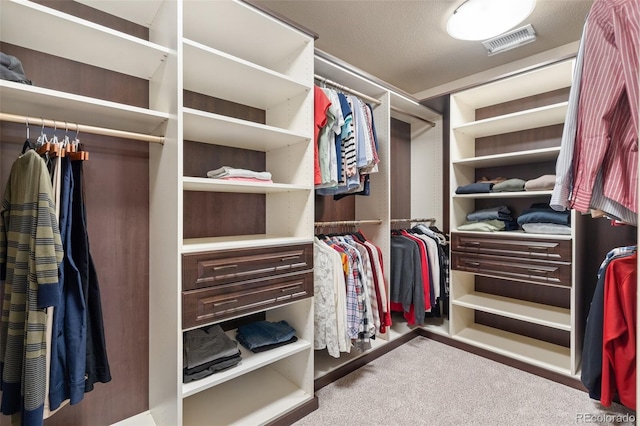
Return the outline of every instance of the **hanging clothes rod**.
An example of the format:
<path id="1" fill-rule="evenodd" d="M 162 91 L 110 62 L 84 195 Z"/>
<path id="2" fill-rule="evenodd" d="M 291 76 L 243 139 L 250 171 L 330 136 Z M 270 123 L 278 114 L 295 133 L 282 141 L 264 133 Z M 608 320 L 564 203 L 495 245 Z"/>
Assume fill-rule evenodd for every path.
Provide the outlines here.
<path id="1" fill-rule="evenodd" d="M 4 121 L 18 123 L 33 125 L 40 125 L 50 127 L 55 127 L 62 128 L 60 124 L 64 123 L 71 126 L 69 130 L 75 130 L 82 133 L 110 136 L 162 144 L 164 143 L 164 138 L 162 137 L 138 133 L 99 127 L 66 122 L 47 119 L 43 119 L 39 117 L 30 117 L 5 113 L 0 113 L 0 121 Z"/>
<path id="2" fill-rule="evenodd" d="M 392 105 L 391 104 L 390 109 L 397 112 L 411 117 L 422 121 L 426 123 L 431 127 L 435 127 L 436 126 L 435 122 L 429 120 L 412 113 L 410 113 Z"/>
<path id="3" fill-rule="evenodd" d="M 350 88 L 333 81 L 321 76 L 314 74 L 314 78 L 319 81 L 326 84 L 334 87 L 341 90 L 352 94 L 367 101 L 376 105 L 381 105 L 381 101 Z"/>
<path id="4" fill-rule="evenodd" d="M 393 223 L 409 222 L 416 223 L 429 223 L 433 224 L 437 221 L 436 220 L 435 218 L 415 218 L 411 219 L 391 219 L 390 222 Z"/>
<path id="5" fill-rule="evenodd" d="M 382 220 L 347 220 L 343 221 L 339 221 L 319 222 L 315 222 L 314 225 L 316 227 L 327 227 L 348 226 L 352 226 L 372 224 L 382 224 Z"/>

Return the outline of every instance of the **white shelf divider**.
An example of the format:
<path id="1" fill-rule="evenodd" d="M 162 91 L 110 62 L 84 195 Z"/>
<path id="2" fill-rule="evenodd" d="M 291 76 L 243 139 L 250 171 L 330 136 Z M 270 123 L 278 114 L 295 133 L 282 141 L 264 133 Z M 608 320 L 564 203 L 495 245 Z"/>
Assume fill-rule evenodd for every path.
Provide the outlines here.
<path id="1" fill-rule="evenodd" d="M 0 38 L 4 42 L 106 69 L 149 80 L 170 52 L 168 48 L 147 41 L 30 1 L 22 0 L 3 0 L 0 22 Z M 82 39 L 82 44 L 76 41 Z"/>
<path id="2" fill-rule="evenodd" d="M 553 328 L 566 331 L 571 331 L 571 315 L 569 309 L 509 298 L 491 294 L 476 292 L 472 292 L 452 301 L 453 304 L 493 314 L 528 322 Z"/>
<path id="3" fill-rule="evenodd" d="M 541 239 L 566 240 L 570 240 L 572 239 L 571 235 L 540 234 L 534 233 L 528 233 L 520 230 L 514 231 L 499 231 L 495 232 L 469 231 L 453 229 L 452 232 L 456 232 L 462 234 L 472 234 L 480 236 L 493 235 L 500 235 L 500 237 L 513 238 L 523 239 L 524 238 Z"/>
<path id="4" fill-rule="evenodd" d="M 267 246 L 289 244 L 310 243 L 314 240 L 304 237 L 300 237 L 282 236 L 266 234 L 254 234 L 252 235 L 239 235 L 219 237 L 184 239 L 183 242 L 182 253 L 194 253 L 208 251 L 224 250 L 251 247 L 262 247 Z"/>
<path id="5" fill-rule="evenodd" d="M 454 127 L 454 131 L 464 134 L 468 136 L 477 138 L 548 126 L 564 123 L 568 105 L 568 101 L 541 107 L 477 121 L 468 123 Z"/>
<path id="6" fill-rule="evenodd" d="M 183 108 L 184 128 L 184 139 L 194 141 L 261 151 L 266 152 L 286 146 L 309 141 L 313 136 L 299 133 L 271 126 L 189 108 Z"/>
<path id="7" fill-rule="evenodd" d="M 182 396 L 185 398 L 197 393 L 218 385 L 285 358 L 308 349 L 311 347 L 311 343 L 305 340 L 300 339 L 295 342 L 266 351 L 257 353 L 253 353 L 238 343 L 241 354 L 242 360 L 237 366 L 213 374 L 200 380 L 187 383 L 182 385 Z M 228 337 L 235 341 L 236 329 L 225 332 Z"/>
<path id="8" fill-rule="evenodd" d="M 275 183 L 266 183 L 234 181 L 207 178 L 189 177 L 183 177 L 183 186 L 184 190 L 191 191 L 219 192 L 240 193 L 253 193 L 264 194 L 281 192 L 304 191 L 309 191 L 314 189 L 310 186 L 305 186 Z"/>
<path id="9" fill-rule="evenodd" d="M 550 196 L 552 193 L 551 189 L 547 191 L 529 191 L 507 192 L 486 193 L 468 194 L 452 194 L 452 197 L 457 198 L 470 198 L 474 199 L 493 198 L 526 198 L 542 196 Z"/>
<path id="10" fill-rule="evenodd" d="M 136 23 L 145 27 L 150 27 L 164 0 L 132 0 L 124 1 L 102 0 L 74 0 L 78 2 L 126 20 L 132 22 Z"/>
<path id="11" fill-rule="evenodd" d="M 452 165 L 457 166 L 486 167 L 510 165 L 527 164 L 546 161 L 552 161 L 556 159 L 560 151 L 560 147 L 548 147 L 539 149 L 481 156 L 453 160 Z"/>

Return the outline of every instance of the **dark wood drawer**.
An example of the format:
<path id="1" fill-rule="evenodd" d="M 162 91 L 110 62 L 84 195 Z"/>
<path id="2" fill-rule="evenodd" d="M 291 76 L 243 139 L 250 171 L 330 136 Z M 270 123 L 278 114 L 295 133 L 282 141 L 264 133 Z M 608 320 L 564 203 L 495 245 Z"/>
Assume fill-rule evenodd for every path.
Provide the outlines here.
<path id="1" fill-rule="evenodd" d="M 568 262 L 572 262 L 572 246 L 570 240 L 538 239 L 502 237 L 495 235 L 482 236 L 456 233 L 453 233 L 451 240 L 451 250 L 460 252 L 511 256 L 520 258 L 541 259 Z"/>
<path id="2" fill-rule="evenodd" d="M 452 252 L 452 269 L 470 272 L 481 275 L 533 283 L 571 287 L 571 263 L 539 260 L 513 257 Z"/>
<path id="3" fill-rule="evenodd" d="M 312 269 L 313 265 L 313 244 L 301 244 L 299 245 L 267 247 L 252 249 L 242 249 L 190 254 L 183 255 L 182 290 L 189 290 L 226 284 L 236 282 L 268 277 L 285 273 L 297 272 Z"/>
<path id="4" fill-rule="evenodd" d="M 203 325 L 227 318 L 256 312 L 291 301 L 313 296 L 313 271 L 281 275 L 268 280 L 259 279 L 201 289 L 186 291 L 182 293 L 183 311 L 183 328 L 189 328 Z"/>

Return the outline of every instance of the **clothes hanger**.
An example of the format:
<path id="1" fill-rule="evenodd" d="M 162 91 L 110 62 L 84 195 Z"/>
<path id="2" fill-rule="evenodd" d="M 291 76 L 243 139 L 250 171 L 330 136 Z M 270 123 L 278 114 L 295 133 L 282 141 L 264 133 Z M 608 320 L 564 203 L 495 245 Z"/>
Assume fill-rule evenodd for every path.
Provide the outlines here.
<path id="1" fill-rule="evenodd" d="M 80 142 L 78 135 L 79 135 L 79 127 L 76 123 L 76 134 L 74 140 L 70 143 L 71 151 L 70 153 L 68 150 L 67 154 L 72 161 L 89 161 L 89 152 L 85 150 Z"/>
<path id="2" fill-rule="evenodd" d="M 29 150 L 35 148 L 30 140 L 29 125 L 29 120 L 27 116 L 26 121 L 26 139 L 23 145 L 21 154 L 25 153 Z"/>

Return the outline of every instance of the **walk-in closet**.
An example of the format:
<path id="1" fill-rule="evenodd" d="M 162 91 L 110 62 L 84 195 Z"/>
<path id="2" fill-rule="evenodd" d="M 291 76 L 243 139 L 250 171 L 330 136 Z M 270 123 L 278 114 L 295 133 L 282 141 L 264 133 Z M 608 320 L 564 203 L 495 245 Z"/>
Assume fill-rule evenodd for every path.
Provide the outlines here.
<path id="1" fill-rule="evenodd" d="M 473 41 L 476 51 L 452 48 L 447 58 L 415 56 L 421 39 L 432 49 L 448 40 L 446 18 L 481 0 L 448 2 L 376 1 L 369 2 L 249 0 L 0 0 L 0 274 L 3 306 L 0 327 L 0 424 L 122 426 L 191 425 L 290 425 L 324 408 L 318 392 L 357 371 L 385 367 L 380 361 L 419 337 L 576 390 L 595 406 L 636 411 L 637 200 L 638 82 L 640 8 L 635 0 L 574 0 L 532 7 L 520 22 L 534 21 L 539 29 L 522 29 L 512 38 L 533 38 L 516 49 L 498 38 Z M 555 45 L 545 38 L 560 22 L 543 16 L 553 7 L 569 29 Z M 429 369 L 429 352 L 406 369 Z M 408 411 L 392 399 L 389 410 Z"/>

